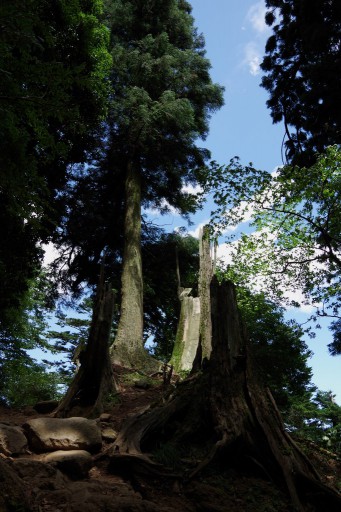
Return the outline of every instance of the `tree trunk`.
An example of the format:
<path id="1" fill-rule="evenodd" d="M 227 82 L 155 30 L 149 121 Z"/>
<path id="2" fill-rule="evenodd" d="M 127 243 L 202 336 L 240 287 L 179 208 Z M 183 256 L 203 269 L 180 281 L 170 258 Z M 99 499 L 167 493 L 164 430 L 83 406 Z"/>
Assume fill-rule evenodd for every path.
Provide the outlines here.
<path id="1" fill-rule="evenodd" d="M 141 244 L 141 183 L 138 169 L 131 160 L 128 165 L 125 190 L 126 198 L 125 214 L 123 267 L 121 281 L 121 311 L 117 334 L 112 351 L 112 358 L 114 363 L 128 365 L 134 363 L 135 355 L 142 351 L 143 345 L 143 284 L 142 267 Z"/>
<path id="2" fill-rule="evenodd" d="M 176 337 L 172 354 L 169 364 L 174 368 L 175 372 L 188 372 L 192 370 L 193 362 L 197 354 L 200 328 L 200 299 L 189 296 L 191 289 L 183 289 L 180 294 L 181 308 Z"/>
<path id="3" fill-rule="evenodd" d="M 128 163 L 125 187 L 126 199 L 124 233 L 124 242 L 123 265 L 121 281 L 121 310 L 117 333 L 111 352 L 112 362 L 121 366 L 142 368 L 153 371 L 159 368 L 159 364 L 149 356 L 144 348 L 143 337 L 143 285 L 141 243 L 141 185 L 140 170 L 132 158 Z"/>
<path id="4" fill-rule="evenodd" d="M 212 351 L 210 359 L 202 370 L 179 385 L 164 406 L 152 409 L 127 421 L 120 433 L 111 452 L 111 457 L 126 458 L 129 462 L 136 458 L 150 463 L 155 472 L 154 460 L 142 453 L 152 454 L 163 446 L 173 446 L 175 453 L 180 453 L 184 472 L 183 477 L 187 481 L 206 469 L 208 465 L 219 461 L 220 466 L 231 467 L 254 473 L 274 482 L 290 496 L 296 511 L 338 511 L 340 506 L 339 494 L 321 484 L 319 477 L 309 461 L 286 432 L 278 411 L 269 392 L 258 385 L 245 333 L 238 312 L 234 287 L 231 282 L 219 285 L 214 277 L 211 287 Z M 182 461 L 200 459 L 194 469 Z"/>
<path id="5" fill-rule="evenodd" d="M 171 359 L 169 363 L 172 365 L 177 373 L 190 371 L 194 368 L 196 370 L 201 368 L 203 360 L 209 360 L 211 352 L 211 338 L 210 287 L 212 276 L 212 263 L 210 253 L 209 229 L 207 226 L 199 233 L 199 248 L 200 258 L 199 281 L 199 297 L 189 297 L 191 289 L 185 289 L 180 287 L 179 266 L 177 259 L 177 271 L 179 284 L 178 289 L 178 293 L 181 304 L 181 309 L 177 332 Z"/>
<path id="6" fill-rule="evenodd" d="M 199 241 L 200 260 L 199 283 L 199 293 L 201 314 L 199 339 L 201 356 L 201 360 L 209 360 L 210 358 L 212 348 L 211 343 L 212 334 L 211 317 L 210 285 L 212 279 L 213 271 L 212 262 L 210 252 L 210 238 L 209 227 L 205 226 L 200 234 Z"/>
<path id="7" fill-rule="evenodd" d="M 64 398 L 53 415 L 58 417 L 79 416 L 96 417 L 103 411 L 103 407 L 111 393 L 117 392 L 109 352 L 109 346 L 114 304 L 114 294 L 110 284 L 104 282 L 104 274 L 102 269 L 95 301 L 87 346 L 80 356 L 80 367 L 73 380 Z"/>

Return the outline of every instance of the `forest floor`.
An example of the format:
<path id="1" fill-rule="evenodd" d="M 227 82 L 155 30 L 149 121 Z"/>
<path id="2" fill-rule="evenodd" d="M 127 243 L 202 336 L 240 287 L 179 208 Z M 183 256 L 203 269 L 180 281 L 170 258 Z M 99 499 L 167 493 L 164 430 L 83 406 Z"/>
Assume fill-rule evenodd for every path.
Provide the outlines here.
<path id="1" fill-rule="evenodd" d="M 84 508 L 83 497 L 79 495 L 79 501 L 71 506 L 64 503 L 60 496 L 52 497 L 53 492 L 44 497 L 38 508 L 39 512 L 80 511 L 94 510 L 98 511 L 165 512 L 291 512 L 292 508 L 289 500 L 284 492 L 280 491 L 274 482 L 259 475 L 244 471 L 242 462 L 237 468 L 210 466 L 200 473 L 193 479 L 188 481 L 176 476 L 182 463 L 187 466 L 192 462 L 187 457 L 183 459 L 165 450 L 159 454 L 159 460 L 173 472 L 173 477 L 147 474 L 143 472 L 115 471 L 110 465 L 109 459 L 105 455 L 106 450 L 111 446 L 103 444 L 102 454 L 96 457 L 95 465 L 90 471 L 87 481 L 90 485 L 96 483 L 97 492 L 101 494 L 93 508 Z M 115 368 L 120 390 L 119 395 L 113 397 L 105 411 L 111 415 L 110 425 L 117 433 L 126 419 L 130 416 L 140 412 L 162 400 L 164 390 L 161 375 L 147 382 L 150 387 L 144 386 L 145 381 L 143 377 L 129 370 Z M 296 440 L 315 466 L 323 482 L 340 490 L 341 482 L 341 469 L 340 458 L 333 454 L 311 443 Z M 16 410 L 0 407 L 0 421 L 20 425 L 33 418 L 47 416 L 37 413 L 32 407 Z M 39 461 L 39 455 L 28 456 Z"/>

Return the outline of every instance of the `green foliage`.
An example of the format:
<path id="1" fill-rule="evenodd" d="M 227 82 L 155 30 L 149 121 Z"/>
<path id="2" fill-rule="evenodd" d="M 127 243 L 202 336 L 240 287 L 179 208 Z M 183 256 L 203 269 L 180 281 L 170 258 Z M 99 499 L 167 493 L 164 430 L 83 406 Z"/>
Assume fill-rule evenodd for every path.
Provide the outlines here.
<path id="1" fill-rule="evenodd" d="M 306 397 L 306 399 L 292 399 L 291 406 L 289 412 L 286 417 L 286 422 L 290 431 L 299 436 L 317 443 L 326 448 L 340 454 L 341 452 L 341 408 L 334 400 L 334 395 L 330 392 L 319 391 L 312 397 Z"/>
<path id="2" fill-rule="evenodd" d="M 316 306 L 318 315 L 338 315 L 340 295 L 339 290 L 340 266 L 340 235 L 341 151 L 336 145 L 327 149 L 326 153 L 319 156 L 317 162 L 308 169 L 300 169 L 286 166 L 271 174 L 254 169 L 251 165 L 243 167 L 236 158 L 226 167 L 217 169 L 211 180 L 218 208 L 213 217 L 213 222 L 221 231 L 229 226 L 235 226 L 244 219 L 252 218 L 251 226 L 256 227 L 256 232 L 250 235 L 242 234 L 241 238 L 232 246 L 232 264 L 230 270 L 230 276 L 235 283 L 243 283 L 248 282 L 248 286 L 254 287 L 261 282 L 266 294 L 273 300 L 284 301 L 284 290 L 297 293 L 298 288 L 302 290 L 305 303 L 310 303 Z M 292 301 L 293 306 L 298 306 L 297 302 Z"/>
<path id="3" fill-rule="evenodd" d="M 36 279 L 31 281 L 29 290 L 22 296 L 18 308 L 9 308 L 5 311 L 7 315 L 6 323 L 1 325 L 0 338 L 0 400 L 13 406 L 26 405 L 48 395 L 54 396 L 57 392 L 56 386 L 59 382 L 56 374 L 47 374 L 44 366 L 35 362 L 29 354 L 32 349 L 39 349 L 45 352 L 53 350 L 45 336 L 49 312 L 49 304 L 46 297 L 51 298 L 51 287 L 44 274 L 40 274 Z M 6 324 L 10 324 L 10 328 L 6 328 Z"/>
<path id="4" fill-rule="evenodd" d="M 0 400 L 8 406 L 16 408 L 31 405 L 43 400 L 60 399 L 63 391 L 63 383 L 58 373 L 47 372 L 45 366 L 25 357 L 10 361 L 5 361 L 1 368 L 2 372 L 0 395 Z"/>
<path id="5" fill-rule="evenodd" d="M 111 33 L 111 46 L 113 58 L 112 80 L 113 98 L 111 106 L 109 151 L 116 152 L 117 166 L 125 171 L 127 157 L 134 160 L 139 169 L 142 180 L 142 203 L 166 212 L 167 203 L 184 213 L 194 211 L 197 202 L 182 187 L 184 182 L 195 183 L 199 177 L 199 172 L 208 155 L 207 151 L 197 147 L 196 140 L 207 135 L 210 113 L 222 106 L 222 88 L 212 83 L 209 74 L 210 63 L 204 56 L 204 45 L 202 37 L 197 35 L 190 12 L 189 3 L 172 0 L 154 0 L 150 2 L 113 0 L 107 2 L 107 18 Z"/>
<path id="6" fill-rule="evenodd" d="M 86 347 L 88 341 L 93 303 L 92 297 L 84 297 L 79 303 L 73 301 L 72 308 L 69 307 L 66 314 L 60 306 L 55 314 L 58 331 L 50 328 L 46 333 L 46 337 L 52 345 L 55 353 L 62 355 L 62 360 L 50 362 L 44 360 L 44 362 L 54 368 L 57 368 L 59 373 L 67 380 L 71 378 L 80 362 L 82 354 Z"/>
<path id="7" fill-rule="evenodd" d="M 238 288 L 237 295 L 238 305 L 250 339 L 258 373 L 265 385 L 270 388 L 282 413 L 286 413 L 293 398 L 303 397 L 314 388 L 311 383 L 312 371 L 308 364 L 308 360 L 312 354 L 302 338 L 304 333 L 301 327 L 294 321 L 284 321 L 284 309 L 267 299 L 262 293 L 254 294 L 244 288 Z"/>
<path id="8" fill-rule="evenodd" d="M 10 2 L 1 2 L 0 11 L 1 27 L 0 50 L 0 110 L 1 114 L 0 137 L 0 214 L 1 234 L 0 267 L 0 319 L 3 324 L 6 320 L 6 308 L 16 308 L 40 265 L 41 253 L 37 243 L 47 240 L 55 230 L 63 210 L 60 193 L 65 184 L 68 165 L 84 160 L 94 144 L 96 131 L 107 110 L 108 85 L 105 79 L 109 71 L 111 59 L 107 49 L 109 34 L 98 18 L 101 12 L 101 0 L 82 1 L 14 0 Z"/>
<path id="9" fill-rule="evenodd" d="M 341 354 L 341 319 L 339 319 L 331 323 L 330 329 L 333 333 L 333 340 L 328 346 L 329 351 L 333 356 Z"/>
<path id="10" fill-rule="evenodd" d="M 0 361 L 4 359 L 9 360 L 14 359 L 27 351 L 38 347 L 47 350 L 49 346 L 44 337 L 44 331 L 47 325 L 49 306 L 47 298 L 51 291 L 50 285 L 44 274 L 40 274 L 35 280 L 31 280 L 30 287 L 23 297 L 22 296 L 17 308 L 8 308 L 6 312 L 7 314 L 6 323 L 10 324 L 9 329 L 5 325 L 1 325 L 0 338 Z"/>
<path id="11" fill-rule="evenodd" d="M 32 201 L 34 196 L 38 202 L 41 190 L 50 178 L 55 181 L 56 177 L 42 175 L 39 167 L 50 163 L 55 156 L 61 159 L 68 159 L 74 144 L 82 142 L 81 133 L 85 136 L 87 131 L 95 128 L 94 122 L 105 113 L 105 103 L 108 90 L 104 79 L 109 69 L 111 60 L 107 50 L 108 32 L 97 18 L 101 10 L 101 2 L 97 0 L 84 1 L 74 0 L 68 2 L 39 0 L 14 1 L 1 4 L 2 36 L 0 46 L 0 52 L 2 64 L 0 98 L 2 117 L 1 157 L 6 165 L 3 169 L 6 186 L 16 192 L 16 199 L 22 209 L 29 207 L 27 214 L 38 213 Z M 32 186 L 24 188 L 19 180 L 25 177 Z M 77 149 L 79 157 L 85 149 L 83 145 Z"/>
<path id="12" fill-rule="evenodd" d="M 168 362 L 172 354 L 180 313 L 180 302 L 178 297 L 179 277 L 182 287 L 192 288 L 195 296 L 197 289 L 199 262 L 199 251 L 198 240 L 190 236 L 177 233 L 159 233 L 159 237 L 155 239 L 150 238 L 144 241 L 142 248 L 144 275 L 144 306 L 145 338 L 152 337 L 154 341 L 153 352 L 157 358 Z M 179 265 L 180 276 L 177 275 L 177 260 Z"/>
<path id="13" fill-rule="evenodd" d="M 328 145 L 341 144 L 341 99 L 340 92 L 341 84 L 340 61 L 341 9 L 339 0 L 266 0 L 267 13 L 266 18 L 268 25 L 272 26 L 273 33 L 267 41 L 266 54 L 260 68 L 265 72 L 261 85 L 271 94 L 268 103 L 274 123 L 284 120 L 287 139 L 285 145 L 287 158 L 290 162 L 302 165 L 309 165 L 315 161 L 315 153 L 324 151 Z"/>

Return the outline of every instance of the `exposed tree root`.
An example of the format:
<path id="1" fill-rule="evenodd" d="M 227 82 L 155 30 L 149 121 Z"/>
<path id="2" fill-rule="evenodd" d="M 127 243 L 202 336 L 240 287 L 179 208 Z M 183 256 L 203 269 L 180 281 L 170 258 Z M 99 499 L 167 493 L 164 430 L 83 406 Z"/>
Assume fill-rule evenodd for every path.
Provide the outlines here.
<path id="1" fill-rule="evenodd" d="M 246 337 L 239 319 L 233 285 L 227 283 L 220 285 L 213 281 L 211 293 L 212 303 L 212 355 L 206 369 L 180 384 L 166 404 L 129 419 L 124 425 L 111 451 L 112 458 L 132 456 L 153 468 L 153 460 L 150 454 L 167 444 L 196 455 L 200 462 L 193 468 L 183 468 L 182 475 L 185 480 L 193 478 L 216 460 L 227 466 L 239 465 L 242 459 L 244 466 L 249 463 L 249 469 L 256 468 L 265 476 L 270 474 L 272 480 L 290 495 L 295 511 L 302 512 L 309 509 L 320 512 L 340 510 L 341 502 L 339 493 L 321 483 L 319 476 L 310 462 L 285 430 L 279 413 L 270 393 L 258 386 L 246 342 Z"/>

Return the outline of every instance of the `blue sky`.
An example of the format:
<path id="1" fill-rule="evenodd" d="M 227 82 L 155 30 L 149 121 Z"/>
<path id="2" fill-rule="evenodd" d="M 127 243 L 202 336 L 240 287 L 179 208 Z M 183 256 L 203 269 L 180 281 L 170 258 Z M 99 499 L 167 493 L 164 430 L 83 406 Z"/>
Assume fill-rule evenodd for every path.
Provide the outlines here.
<path id="1" fill-rule="evenodd" d="M 198 30 L 205 35 L 207 55 L 212 65 L 211 75 L 212 79 L 225 87 L 225 106 L 212 117 L 209 136 L 207 143 L 214 159 L 220 162 L 228 162 L 231 157 L 238 154 L 245 164 L 252 161 L 255 167 L 271 171 L 276 166 L 281 163 L 281 144 L 283 136 L 283 126 L 273 125 L 266 105 L 267 93 L 259 85 L 261 77 L 259 66 L 263 54 L 265 42 L 271 32 L 264 22 L 264 2 L 213 0 L 192 0 L 193 14 Z"/>
<path id="2" fill-rule="evenodd" d="M 244 165 L 252 161 L 255 167 L 272 172 L 274 168 L 282 163 L 281 148 L 284 131 L 283 125 L 273 125 L 270 113 L 266 106 L 267 92 L 260 87 L 261 75 L 259 67 L 264 51 L 265 43 L 272 31 L 264 23 L 265 5 L 263 1 L 241 0 L 191 0 L 196 27 L 205 36 L 207 55 L 212 65 L 211 76 L 213 80 L 225 87 L 225 106 L 212 116 L 209 135 L 204 144 L 212 152 L 212 158 L 221 164 L 228 163 L 233 156 L 238 155 Z M 316 331 L 316 338 L 307 342 L 314 355 L 310 362 L 314 372 L 313 381 L 321 390 L 332 390 L 337 396 L 337 400 L 341 405 L 341 385 L 340 356 L 332 358 L 328 353 L 327 343 L 331 341 L 331 334 L 328 329 L 329 321 L 321 319 L 322 329 Z M 187 226 L 178 216 L 158 217 L 158 222 L 170 230 L 181 225 Z M 192 229 L 208 220 L 211 207 L 209 202 L 204 209 L 193 217 L 194 225 Z M 287 314 L 289 318 L 295 318 L 302 323 L 307 320 L 307 313 L 290 309 Z"/>

